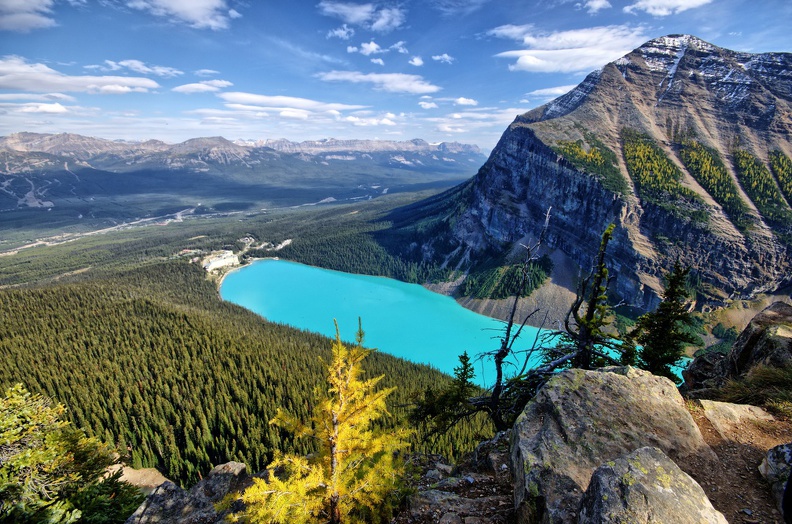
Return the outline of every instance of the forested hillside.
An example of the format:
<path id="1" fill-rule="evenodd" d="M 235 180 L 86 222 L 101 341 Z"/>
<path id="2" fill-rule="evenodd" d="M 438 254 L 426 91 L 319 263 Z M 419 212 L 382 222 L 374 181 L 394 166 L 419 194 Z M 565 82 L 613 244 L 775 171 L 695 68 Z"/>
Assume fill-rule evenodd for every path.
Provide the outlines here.
<path id="1" fill-rule="evenodd" d="M 35 248 L 0 260 L 6 286 L 0 290 L 0 388 L 21 382 L 34 393 L 43 393 L 69 407 L 69 418 L 95 436 L 128 450 L 132 466 L 154 466 L 178 483 L 191 484 L 214 465 L 232 460 L 244 461 L 254 472 L 265 467 L 276 449 L 304 453 L 311 451 L 309 443 L 294 441 L 289 434 L 267 424 L 280 406 L 304 420 L 310 418 L 314 388 L 324 379 L 322 359 L 329 356 L 330 339 L 267 322 L 256 315 L 219 299 L 215 285 L 208 281 L 200 265 L 166 256 L 182 247 L 208 249 L 229 246 L 244 232 L 268 239 L 294 238 L 291 256 L 304 262 L 325 255 L 334 267 L 405 275 L 411 267 L 389 257 L 369 236 L 383 225 L 369 221 L 376 216 L 375 207 L 359 215 L 352 206 L 324 211 L 255 218 L 243 223 L 231 220 L 176 225 L 159 229 L 156 241 L 137 230 L 48 248 Z M 412 396 L 430 387 L 441 387 L 448 377 L 431 369 L 375 352 L 366 362 L 368 375 L 386 374 L 382 386 L 398 388 L 391 398 L 389 424 L 397 424 L 408 408 Z M 485 427 L 483 421 L 432 441 L 419 433 L 414 440 L 415 449 L 456 456 L 469 450 Z M 412 268 L 423 275 L 428 268 Z"/>

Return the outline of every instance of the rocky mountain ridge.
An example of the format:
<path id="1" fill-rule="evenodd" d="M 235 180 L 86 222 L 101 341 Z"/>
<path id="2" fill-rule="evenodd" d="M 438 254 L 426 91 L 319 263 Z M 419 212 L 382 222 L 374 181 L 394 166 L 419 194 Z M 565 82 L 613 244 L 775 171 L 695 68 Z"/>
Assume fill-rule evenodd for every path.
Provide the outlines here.
<path id="1" fill-rule="evenodd" d="M 585 272 L 590 268 L 602 232 L 611 221 L 617 225 L 609 250 L 610 273 L 616 276 L 614 289 L 621 298 L 640 309 L 651 309 L 657 303 L 664 276 L 676 260 L 692 267 L 701 304 L 716 304 L 778 289 L 792 282 L 792 170 L 786 169 L 792 157 L 792 53 L 749 54 L 722 49 L 689 35 L 670 35 L 647 43 L 618 60 L 593 73 L 568 94 L 516 118 L 476 176 L 458 188 L 393 215 L 398 227 L 411 232 L 432 230 L 430 234 L 411 233 L 414 242 L 404 255 L 438 261 L 449 266 L 467 270 L 495 257 L 507 264 L 519 247 L 538 237 L 548 208 L 552 212 L 545 245 L 555 256 L 570 259 Z"/>
<path id="2" fill-rule="evenodd" d="M 230 141 L 222 137 L 193 138 L 175 145 L 156 140 L 139 142 L 103 139 L 68 133 L 44 134 L 23 132 L 0 137 L 0 155 L 5 173 L 20 173 L 38 169 L 62 167 L 64 162 L 72 162 L 79 166 L 121 172 L 151 168 L 209 170 L 222 170 L 222 166 L 253 167 L 262 163 L 278 161 L 282 155 L 292 155 L 299 160 L 310 162 L 365 160 L 388 163 L 402 167 L 427 168 L 457 164 L 469 168 L 479 165 L 484 157 L 476 145 L 455 143 L 430 144 L 420 139 L 405 141 L 361 140 L 342 140 L 330 139 L 296 143 L 284 139 L 247 141 L 243 140 Z"/>

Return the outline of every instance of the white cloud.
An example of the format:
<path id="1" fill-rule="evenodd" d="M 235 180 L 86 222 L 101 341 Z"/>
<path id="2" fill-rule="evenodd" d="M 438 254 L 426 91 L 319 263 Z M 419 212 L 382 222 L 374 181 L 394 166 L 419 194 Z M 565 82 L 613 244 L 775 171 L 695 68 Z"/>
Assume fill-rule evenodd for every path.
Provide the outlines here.
<path id="1" fill-rule="evenodd" d="M 386 33 L 401 27 L 406 20 L 406 13 L 404 9 L 396 7 L 377 8 L 373 3 L 358 4 L 323 0 L 318 5 L 321 14 L 337 18 L 350 25 L 363 27 L 376 32 Z"/>
<path id="2" fill-rule="evenodd" d="M 535 31 L 532 25 L 517 26 L 509 25 L 496 28 L 488 32 L 489 35 L 516 40 L 522 43 L 527 49 L 502 52 L 495 56 L 517 59 L 515 63 L 509 66 L 510 70 L 536 72 L 583 72 L 597 68 L 626 54 L 647 40 L 643 27 L 632 27 L 627 25 L 595 27 L 568 31 L 544 32 Z"/>
<path id="3" fill-rule="evenodd" d="M 208 69 L 201 69 L 194 72 L 195 75 L 200 77 L 211 76 L 219 74 L 219 71 Z"/>
<path id="4" fill-rule="evenodd" d="M 153 15 L 170 19 L 175 19 L 196 28 L 218 30 L 228 28 L 230 19 L 238 18 L 242 16 L 236 11 L 228 8 L 227 0 L 129 0 L 125 3 L 131 8 L 149 12 Z"/>
<path id="5" fill-rule="evenodd" d="M 401 54 L 408 54 L 409 52 L 405 45 L 407 43 L 403 41 L 400 41 L 390 46 L 389 50 L 394 50 L 400 53 Z"/>
<path id="6" fill-rule="evenodd" d="M 429 109 L 438 108 L 438 106 L 435 102 L 419 101 L 418 103 L 421 108 L 425 109 Z"/>
<path id="7" fill-rule="evenodd" d="M 436 55 L 432 56 L 432 59 L 441 63 L 452 64 L 455 59 L 451 56 L 446 53 L 441 54 L 443 55 Z"/>
<path id="8" fill-rule="evenodd" d="M 397 73 L 383 74 L 373 73 L 365 74 L 360 72 L 350 71 L 332 71 L 317 75 L 320 79 L 330 82 L 338 81 L 356 83 L 369 83 L 373 84 L 375 89 L 389 92 L 400 93 L 421 94 L 438 92 L 441 88 L 428 82 L 418 75 L 414 75 Z"/>
<path id="9" fill-rule="evenodd" d="M 468 15 L 476 11 L 490 0 L 432 0 L 431 5 L 445 16 L 461 16 Z"/>
<path id="10" fill-rule="evenodd" d="M 343 121 L 350 123 L 356 126 L 378 126 L 382 125 L 389 126 L 394 126 L 397 124 L 392 119 L 396 115 L 387 115 L 383 118 L 361 118 L 357 116 L 348 116 L 343 119 Z"/>
<path id="11" fill-rule="evenodd" d="M 703 6 L 712 2 L 714 0 L 639 0 L 634 3 L 623 8 L 624 13 L 632 13 L 636 11 L 644 11 L 649 14 L 657 17 L 680 13 L 687 10 Z"/>
<path id="12" fill-rule="evenodd" d="M 198 83 L 192 83 L 179 86 L 173 88 L 172 91 L 186 94 L 199 93 L 216 92 L 223 88 L 233 86 L 231 82 L 223 80 L 211 80 L 207 81 L 202 81 Z"/>
<path id="13" fill-rule="evenodd" d="M 368 43 L 362 43 L 360 46 L 360 53 L 365 56 L 369 56 L 373 54 L 377 54 L 385 52 L 376 42 L 372 41 Z"/>
<path id="14" fill-rule="evenodd" d="M 409 64 L 418 67 L 425 65 L 423 59 L 419 56 L 414 56 L 409 62 Z"/>
<path id="15" fill-rule="evenodd" d="M 528 96 L 539 97 L 548 97 L 552 98 L 560 96 L 570 91 L 576 87 L 576 85 L 564 85 L 555 87 L 539 89 L 526 93 Z"/>
<path id="16" fill-rule="evenodd" d="M 285 109 L 279 113 L 279 116 L 286 118 L 300 120 L 307 120 L 311 115 L 310 111 L 295 109 Z"/>
<path id="17" fill-rule="evenodd" d="M 50 27 L 57 25 L 56 21 L 51 17 L 54 0 L 2 0 L 0 3 L 0 30 L 13 31 L 24 33 L 28 32 L 34 29 L 38 29 Z"/>
<path id="18" fill-rule="evenodd" d="M 286 110 L 303 110 L 316 112 L 339 111 L 362 109 L 368 106 L 358 105 L 353 105 L 334 103 L 327 103 L 303 98 L 284 96 L 274 96 L 240 92 L 227 92 L 216 95 L 228 103 L 234 105 L 238 109 L 250 108 L 259 109 L 266 108 Z"/>
<path id="19" fill-rule="evenodd" d="M 133 77 L 103 76 L 72 76 L 61 73 L 43 64 L 29 63 L 23 58 L 15 56 L 7 56 L 0 59 L 0 89 L 9 89 L 36 92 L 90 92 L 116 94 L 135 92 L 146 92 L 161 87 L 155 81 L 147 78 Z"/>
<path id="20" fill-rule="evenodd" d="M 359 48 L 355 46 L 347 46 L 347 53 L 355 53 L 359 51 Z"/>
<path id="21" fill-rule="evenodd" d="M 4 94 L 0 94 L 0 101 L 15 100 L 47 101 L 56 101 L 54 100 L 68 101 L 72 102 L 76 100 L 74 97 L 60 93 L 37 94 L 27 93 L 8 93 Z"/>
<path id="22" fill-rule="evenodd" d="M 461 97 L 458 98 L 453 101 L 457 105 L 473 106 L 477 106 L 478 104 L 477 100 Z"/>
<path id="23" fill-rule="evenodd" d="M 611 8 L 612 6 L 608 0 L 587 0 L 584 5 L 584 6 L 589 14 L 595 14 L 601 10 Z"/>
<path id="24" fill-rule="evenodd" d="M 377 12 L 371 24 L 371 30 L 384 33 L 389 32 L 400 27 L 405 22 L 406 16 L 404 11 L 399 8 L 383 8 Z"/>
<path id="25" fill-rule="evenodd" d="M 123 69 L 128 69 L 135 72 L 143 74 L 151 74 L 163 77 L 175 77 L 183 74 L 183 72 L 175 68 L 164 66 L 149 66 L 139 60 L 133 60 L 123 60 L 119 62 L 115 62 L 110 60 L 105 60 L 105 66 L 88 66 L 85 68 L 94 69 L 102 69 L 106 71 L 115 71 Z"/>
<path id="26" fill-rule="evenodd" d="M 348 24 L 359 25 L 369 21 L 373 16 L 375 9 L 373 4 L 355 4 L 339 2 L 335 2 L 323 0 L 318 5 L 321 13 L 327 16 L 331 16 L 339 18 Z"/>
<path id="27" fill-rule="evenodd" d="M 380 58 L 373 58 L 375 59 L 371 59 L 371 62 L 378 65 L 383 66 L 385 65 L 384 60 Z"/>
<path id="28" fill-rule="evenodd" d="M 69 113 L 68 109 L 59 103 L 53 103 L 51 104 L 27 104 L 23 106 L 20 110 L 20 112 L 27 113 L 37 113 L 56 114 Z"/>
<path id="29" fill-rule="evenodd" d="M 343 24 L 341 27 L 328 31 L 327 38 L 331 38 L 335 37 L 344 40 L 349 40 L 355 33 L 354 29 L 349 27 L 347 24 Z"/>

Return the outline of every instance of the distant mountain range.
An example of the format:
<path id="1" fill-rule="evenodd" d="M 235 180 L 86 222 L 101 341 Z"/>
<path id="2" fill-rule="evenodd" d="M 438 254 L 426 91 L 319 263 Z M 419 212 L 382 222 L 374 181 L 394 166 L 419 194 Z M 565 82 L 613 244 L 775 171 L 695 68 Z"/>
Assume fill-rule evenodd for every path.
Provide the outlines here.
<path id="1" fill-rule="evenodd" d="M 0 230 L 59 229 L 78 224 L 87 229 L 123 223 L 132 219 L 169 215 L 188 209 L 203 213 L 235 211 L 370 198 L 383 194 L 432 187 L 448 187 L 472 176 L 486 158 L 476 146 L 454 143 L 431 144 L 419 139 L 401 142 L 373 140 L 324 140 L 298 143 L 281 140 L 231 142 L 221 137 L 197 138 L 173 145 L 154 140 L 140 142 L 116 141 L 71 134 L 17 133 L 0 138 Z"/>
<path id="2" fill-rule="evenodd" d="M 749 54 L 722 49 L 690 35 L 672 35 L 650 41 L 591 75 L 566 95 L 516 118 L 475 177 L 448 192 L 393 214 L 396 225 L 413 240 L 404 256 L 433 259 L 448 266 L 474 269 L 495 259 L 507 265 L 520 244 L 537 237 L 548 209 L 552 208 L 547 245 L 553 253 L 588 272 L 602 232 L 611 221 L 617 226 L 608 254 L 617 294 L 643 310 L 654 306 L 662 289 L 662 278 L 676 260 L 693 268 L 692 283 L 703 303 L 717 303 L 777 289 L 792 282 L 792 53 Z"/>
<path id="3" fill-rule="evenodd" d="M 223 137 L 195 138 L 174 145 L 155 140 L 139 142 L 101 139 L 66 133 L 58 134 L 22 133 L 0 137 L 0 156 L 4 161 L 2 173 L 15 174 L 63 166 L 64 161 L 76 166 L 120 172 L 154 168 L 222 172 L 233 166 L 255 169 L 263 162 L 269 162 L 281 158 L 280 154 L 293 155 L 305 162 L 339 162 L 362 161 L 385 166 L 426 170 L 469 170 L 471 165 L 478 166 L 485 158 L 477 146 L 457 143 L 430 144 L 420 139 L 404 141 L 326 139 L 317 141 L 293 142 L 283 139 L 229 141 Z"/>

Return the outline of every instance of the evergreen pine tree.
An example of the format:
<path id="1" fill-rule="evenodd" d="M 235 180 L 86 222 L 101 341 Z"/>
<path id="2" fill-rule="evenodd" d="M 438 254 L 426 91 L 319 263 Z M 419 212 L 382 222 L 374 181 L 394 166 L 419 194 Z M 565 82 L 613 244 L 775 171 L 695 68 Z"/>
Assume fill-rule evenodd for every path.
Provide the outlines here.
<path id="1" fill-rule="evenodd" d="M 679 380 L 670 368 L 679 361 L 688 345 L 701 345 L 700 339 L 685 329 L 686 325 L 691 325 L 692 316 L 687 307 L 688 293 L 686 287 L 686 280 L 690 270 L 675 263 L 673 270 L 667 278 L 662 301 L 655 311 L 645 314 L 639 318 L 634 329 L 630 335 L 641 347 L 638 357 L 638 366 L 655 374 L 667 377 L 675 381 Z"/>

